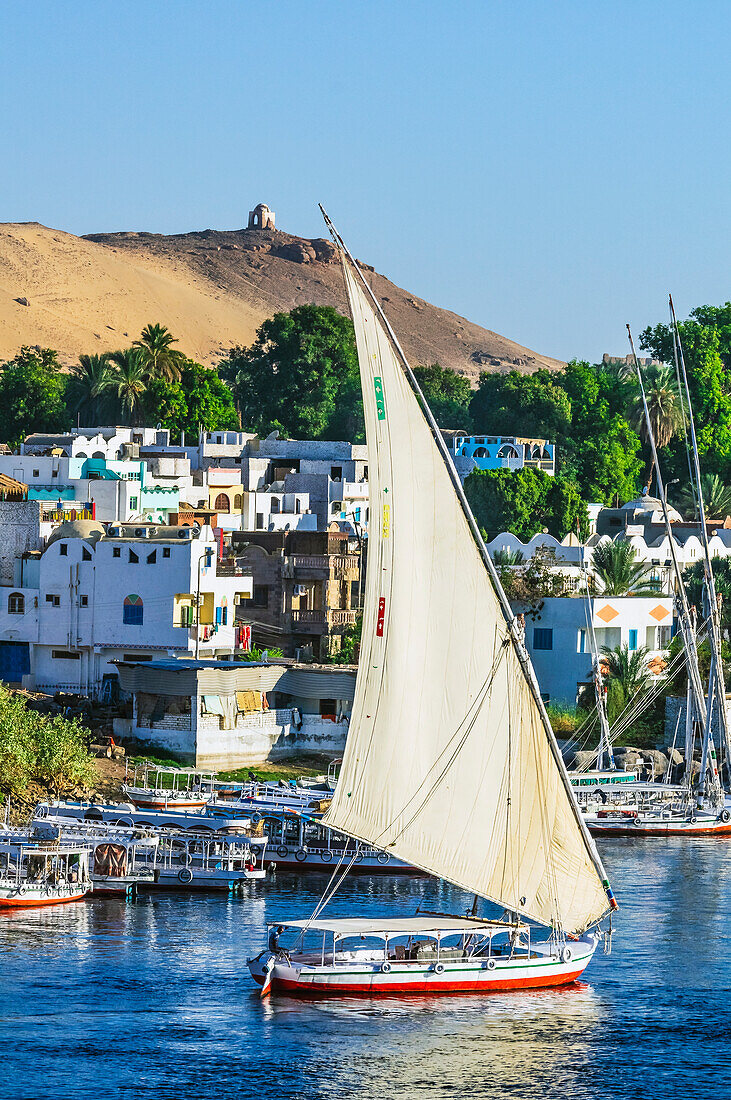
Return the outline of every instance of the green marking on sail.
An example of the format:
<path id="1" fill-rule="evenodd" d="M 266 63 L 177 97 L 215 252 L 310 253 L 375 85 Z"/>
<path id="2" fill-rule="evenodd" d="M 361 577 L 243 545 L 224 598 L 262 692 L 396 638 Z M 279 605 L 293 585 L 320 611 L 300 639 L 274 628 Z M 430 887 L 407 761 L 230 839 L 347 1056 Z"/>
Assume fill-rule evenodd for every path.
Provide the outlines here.
<path id="1" fill-rule="evenodd" d="M 377 416 L 379 420 L 385 420 L 386 417 L 385 404 L 382 380 L 380 376 L 374 376 L 374 386 L 376 398 Z"/>

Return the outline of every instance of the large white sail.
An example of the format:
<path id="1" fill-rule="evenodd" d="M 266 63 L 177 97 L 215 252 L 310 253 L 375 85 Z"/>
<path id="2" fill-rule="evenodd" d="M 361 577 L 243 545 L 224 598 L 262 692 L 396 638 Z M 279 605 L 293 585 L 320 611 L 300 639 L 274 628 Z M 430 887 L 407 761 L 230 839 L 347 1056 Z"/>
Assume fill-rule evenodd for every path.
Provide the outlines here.
<path id="1" fill-rule="evenodd" d="M 525 916 L 568 932 L 581 932 L 609 909 L 600 861 L 580 823 L 496 596 L 443 458 L 389 338 L 348 258 L 343 259 L 360 360 L 369 460 L 370 508 L 367 579 L 359 672 L 348 740 L 339 782 L 325 823 Z"/>

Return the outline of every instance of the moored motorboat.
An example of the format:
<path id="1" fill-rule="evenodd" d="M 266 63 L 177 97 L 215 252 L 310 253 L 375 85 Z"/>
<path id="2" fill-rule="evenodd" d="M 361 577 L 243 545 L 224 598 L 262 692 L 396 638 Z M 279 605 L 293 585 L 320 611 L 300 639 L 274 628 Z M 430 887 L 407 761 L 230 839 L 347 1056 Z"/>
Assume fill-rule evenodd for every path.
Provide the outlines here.
<path id="1" fill-rule="evenodd" d="M 122 788 L 125 795 L 136 809 L 161 810 L 201 810 L 212 800 L 213 792 L 214 774 L 190 769 L 159 767 L 145 763 L 134 767 L 131 779 L 128 774 Z"/>
<path id="2" fill-rule="evenodd" d="M 88 867 L 88 849 L 80 846 L 46 845 L 12 841 L 0 844 L 0 908 L 5 910 L 62 904 L 82 900 L 91 889 Z"/>

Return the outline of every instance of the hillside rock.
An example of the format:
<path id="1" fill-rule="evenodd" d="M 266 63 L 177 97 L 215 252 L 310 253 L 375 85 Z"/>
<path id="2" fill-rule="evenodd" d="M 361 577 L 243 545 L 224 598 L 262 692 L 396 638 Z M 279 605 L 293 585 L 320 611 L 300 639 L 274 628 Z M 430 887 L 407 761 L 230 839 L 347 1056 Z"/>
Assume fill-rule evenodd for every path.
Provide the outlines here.
<path id="1" fill-rule="evenodd" d="M 252 342 L 259 324 L 272 314 L 306 303 L 329 305 L 347 313 L 342 274 L 334 246 L 327 238 L 305 239 L 278 230 L 204 230 L 168 236 L 128 231 L 79 237 L 33 223 L 0 223 L 0 358 L 10 358 L 23 344 L 54 347 L 68 364 L 81 353 L 116 350 L 121 332 L 136 336 L 146 323 L 161 322 L 177 336 L 180 349 L 198 361 L 215 366 L 223 349 Z M 375 295 L 386 304 L 389 318 L 413 365 L 438 362 L 476 381 L 481 370 L 530 371 L 543 367 L 556 370 L 563 365 L 397 287 L 375 271 L 370 264 L 362 264 Z M 32 308 L 18 309 L 19 299 L 32 304 Z"/>

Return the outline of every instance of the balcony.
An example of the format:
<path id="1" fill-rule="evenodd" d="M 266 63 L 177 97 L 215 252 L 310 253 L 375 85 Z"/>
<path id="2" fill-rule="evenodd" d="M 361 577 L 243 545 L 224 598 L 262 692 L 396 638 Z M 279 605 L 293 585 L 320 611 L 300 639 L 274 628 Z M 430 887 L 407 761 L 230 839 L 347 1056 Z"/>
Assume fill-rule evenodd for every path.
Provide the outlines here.
<path id="1" fill-rule="evenodd" d="M 252 574 L 250 569 L 247 570 L 242 566 L 233 561 L 218 561 L 216 565 L 216 576 L 220 578 L 235 577 L 245 577 L 252 578 Z"/>
<path id="2" fill-rule="evenodd" d="M 331 626 L 351 626 L 355 624 L 357 612 L 355 610 L 335 609 L 328 612 L 328 619 Z"/>
<path id="3" fill-rule="evenodd" d="M 327 630 L 355 625 L 357 611 L 347 609 L 332 609 L 328 611 L 312 609 L 291 610 L 292 629 L 323 633 Z"/>
<path id="4" fill-rule="evenodd" d="M 326 619 L 324 610 L 307 609 L 302 610 L 292 610 L 291 615 L 292 625 L 293 629 L 304 631 L 311 631 L 315 633 L 323 633 L 325 629 Z"/>
<path id="5" fill-rule="evenodd" d="M 339 576 L 351 571 L 357 571 L 359 559 L 356 555 L 297 555 L 292 558 L 295 570 L 301 571 L 324 570 Z"/>

